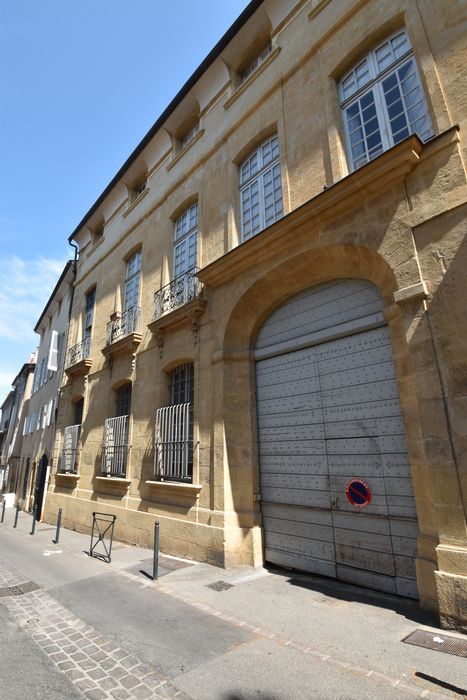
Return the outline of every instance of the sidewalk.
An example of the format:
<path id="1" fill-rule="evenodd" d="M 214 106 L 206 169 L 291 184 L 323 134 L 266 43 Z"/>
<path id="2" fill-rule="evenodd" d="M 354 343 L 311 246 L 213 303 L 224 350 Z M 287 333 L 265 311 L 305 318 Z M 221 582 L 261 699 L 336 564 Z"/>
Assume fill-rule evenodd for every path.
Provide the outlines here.
<path id="1" fill-rule="evenodd" d="M 91 698 L 152 698 L 169 697 L 231 700 L 309 698 L 360 698 L 460 698 L 466 693 L 467 659 L 401 642 L 416 629 L 433 630 L 433 636 L 448 635 L 436 628 L 436 622 L 419 610 L 415 602 L 304 574 L 243 567 L 227 570 L 161 555 L 158 582 L 153 582 L 141 572 L 151 572 L 151 551 L 114 542 L 111 565 L 88 556 L 90 536 L 62 529 L 58 546 L 51 542 L 56 530 L 49 525 L 38 523 L 35 536 L 29 535 L 32 518 L 20 513 L 17 530 L 12 529 L 13 512 L 8 510 L 0 530 L 0 588 L 22 584 L 26 593 L 0 597 L 0 612 L 7 612 L 30 644 L 37 645 L 47 657 L 51 673 L 61 672 L 74 691 Z M 4 658 L 5 640 L 1 637 L 0 658 Z M 450 632 L 451 637 L 466 638 Z"/>

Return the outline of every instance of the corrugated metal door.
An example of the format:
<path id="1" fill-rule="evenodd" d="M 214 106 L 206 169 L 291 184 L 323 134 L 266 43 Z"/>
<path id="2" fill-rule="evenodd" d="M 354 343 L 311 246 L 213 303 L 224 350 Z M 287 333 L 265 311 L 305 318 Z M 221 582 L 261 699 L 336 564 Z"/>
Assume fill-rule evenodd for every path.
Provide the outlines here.
<path id="1" fill-rule="evenodd" d="M 376 288 L 369 282 L 358 280 L 338 280 L 306 291 L 286 302 L 271 315 L 259 334 L 256 351 L 257 404 L 263 525 L 265 538 L 265 558 L 270 562 L 334 577 L 366 586 L 411 597 L 418 597 L 415 579 L 417 521 L 389 333 L 382 315 L 383 302 Z M 346 484 L 354 477 L 364 480 L 372 490 L 372 500 L 366 508 L 358 509 L 345 498 Z"/>

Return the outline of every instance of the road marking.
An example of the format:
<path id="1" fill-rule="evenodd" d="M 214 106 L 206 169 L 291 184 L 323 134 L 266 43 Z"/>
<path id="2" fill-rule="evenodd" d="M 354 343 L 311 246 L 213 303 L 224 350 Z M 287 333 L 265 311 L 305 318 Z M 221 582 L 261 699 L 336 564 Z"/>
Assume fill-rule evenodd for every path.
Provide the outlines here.
<path id="1" fill-rule="evenodd" d="M 63 552 L 63 550 L 44 550 L 43 552 L 43 556 L 48 556 L 56 554 L 62 554 Z"/>

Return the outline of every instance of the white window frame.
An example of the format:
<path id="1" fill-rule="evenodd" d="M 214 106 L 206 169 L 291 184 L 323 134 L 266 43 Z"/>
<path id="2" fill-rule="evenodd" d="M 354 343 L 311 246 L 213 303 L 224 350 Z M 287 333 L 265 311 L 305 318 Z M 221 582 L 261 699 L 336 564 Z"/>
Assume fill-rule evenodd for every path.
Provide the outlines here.
<path id="1" fill-rule="evenodd" d="M 174 230 L 173 267 L 173 278 L 175 279 L 195 268 L 197 264 L 198 228 L 199 210 L 197 201 L 186 209 L 177 219 L 175 223 Z M 186 258 L 182 251 L 186 250 Z"/>
<path id="2" fill-rule="evenodd" d="M 274 135 L 265 141 L 250 153 L 240 166 L 240 212 L 242 241 L 246 241 L 283 217 L 283 206 L 280 155 L 278 136 Z M 247 228 L 247 223 L 251 224 L 253 218 L 247 219 L 247 212 L 251 210 L 251 204 L 249 210 L 246 206 L 248 196 L 252 198 L 256 193 L 258 197 L 258 209 L 259 223 L 258 227 L 251 225 Z M 278 197 L 275 197 L 276 191 L 273 187 L 273 197 L 272 201 L 274 212 L 272 216 L 267 214 L 268 207 L 265 199 L 269 196 L 267 190 L 269 177 L 274 182 L 277 177 L 279 178 Z M 271 160 L 267 158 L 268 148 L 272 155 Z M 257 186 L 257 192 L 252 191 Z"/>
<path id="3" fill-rule="evenodd" d="M 411 134 L 416 133 L 425 141 L 432 137 L 434 133 L 422 83 L 408 34 L 405 30 L 399 30 L 373 49 L 350 70 L 339 83 L 339 94 L 343 119 L 348 160 L 351 172 L 358 169 Z M 399 138 L 394 136 L 391 126 L 390 116 L 383 85 L 390 78 L 394 76 L 400 89 L 399 71 L 411 64 L 412 87 L 405 95 L 399 90 L 399 97 L 393 103 L 401 102 L 402 108 L 397 117 L 403 116 L 406 123 L 404 127 L 399 129 L 409 132 Z M 364 153 L 353 154 L 349 124 L 350 119 L 356 119 L 355 133 L 360 129 L 363 135 L 359 142 L 364 147 Z M 422 111 L 419 116 L 411 122 L 409 112 L 418 105 Z M 369 134 L 364 132 L 367 125 L 376 118 L 377 128 Z M 368 138 L 379 134 L 380 142 L 369 148 Z M 414 105 L 407 105 L 407 96 L 417 93 L 418 100 Z M 347 114 L 348 109 L 358 106 L 358 115 L 351 117 Z M 424 129 L 419 133 L 412 125 L 423 120 Z M 372 112 L 374 106 L 374 114 L 365 122 L 362 111 Z M 371 100 L 370 93 L 373 101 L 362 109 L 361 101 L 367 97 Z M 381 66 L 382 57 L 390 60 Z M 378 56 L 386 50 L 385 56 Z"/>
<path id="4" fill-rule="evenodd" d="M 272 45 L 270 42 L 249 64 L 241 74 L 241 81 L 243 82 L 247 80 L 259 67 L 267 58 L 272 52 Z"/>
<path id="5" fill-rule="evenodd" d="M 141 256 L 142 252 L 140 247 L 127 261 L 125 277 L 124 298 L 124 311 L 127 311 L 132 308 L 139 308 L 140 279 L 141 277 Z M 136 303 L 133 303 L 135 295 L 133 290 L 136 284 Z M 130 304 L 130 299 L 132 300 Z"/>

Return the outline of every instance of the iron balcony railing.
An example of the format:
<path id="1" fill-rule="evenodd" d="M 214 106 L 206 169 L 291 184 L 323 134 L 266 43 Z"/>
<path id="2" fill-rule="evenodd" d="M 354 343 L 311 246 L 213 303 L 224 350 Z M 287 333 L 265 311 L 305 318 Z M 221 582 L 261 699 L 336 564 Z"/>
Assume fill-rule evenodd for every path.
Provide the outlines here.
<path id="1" fill-rule="evenodd" d="M 67 426 L 64 430 L 63 445 L 61 457 L 60 467 L 59 471 L 63 473 L 77 473 L 78 461 L 79 441 L 81 430 L 81 424 Z"/>
<path id="2" fill-rule="evenodd" d="M 190 403 L 168 406 L 158 409 L 156 413 L 155 436 L 154 435 L 155 451 L 154 470 L 155 478 L 159 480 L 166 480 L 191 482 L 192 478 L 193 456 L 193 430 L 192 407 Z"/>
<path id="3" fill-rule="evenodd" d="M 124 311 L 120 317 L 111 321 L 107 324 L 106 345 L 109 345 L 130 334 L 138 331 L 140 318 L 140 307 L 135 306 Z"/>
<path id="4" fill-rule="evenodd" d="M 155 309 L 153 319 L 156 320 L 175 309 L 188 303 L 201 295 L 203 286 L 196 276 L 199 268 L 194 267 L 177 277 L 154 294 Z"/>
<path id="5" fill-rule="evenodd" d="M 67 369 L 68 368 L 76 364 L 89 357 L 90 351 L 90 337 L 86 337 L 80 342 L 73 346 L 68 349 L 66 357 L 66 361 L 65 365 Z"/>
<path id="6" fill-rule="evenodd" d="M 102 473 L 107 476 L 125 478 L 129 446 L 128 442 L 129 430 L 129 415 L 106 419 L 104 426 L 102 457 L 102 463 L 101 467 Z"/>

